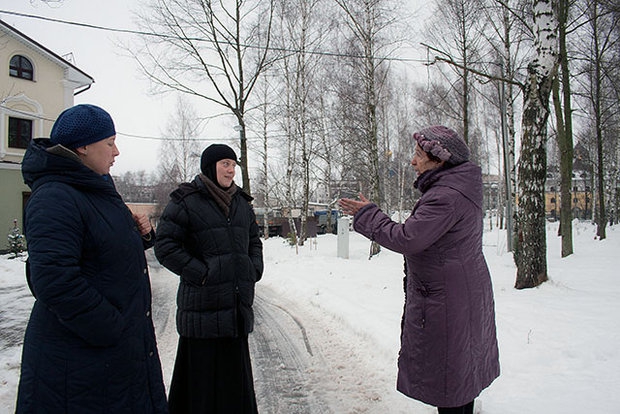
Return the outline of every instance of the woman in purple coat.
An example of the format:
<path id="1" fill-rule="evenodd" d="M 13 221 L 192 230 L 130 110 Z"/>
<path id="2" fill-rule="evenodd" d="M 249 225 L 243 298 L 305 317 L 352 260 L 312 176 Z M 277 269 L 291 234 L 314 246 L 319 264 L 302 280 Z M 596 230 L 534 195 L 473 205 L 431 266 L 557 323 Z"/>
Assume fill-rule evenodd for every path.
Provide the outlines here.
<path id="1" fill-rule="evenodd" d="M 481 169 L 469 161 L 469 148 L 456 132 L 444 126 L 432 126 L 414 134 L 416 145 L 415 154 L 411 162 L 418 176 L 414 185 L 422 194 L 408 219 L 402 224 L 393 221 L 375 205 L 360 194 L 360 200 L 342 199 L 340 204 L 345 214 L 354 215 L 354 230 L 384 247 L 405 255 L 405 304 L 402 322 L 401 349 L 399 355 L 397 389 L 412 398 L 437 407 L 440 413 L 473 413 L 474 399 L 499 376 L 499 361 L 495 321 L 493 292 L 489 271 L 482 252 L 482 188 Z"/>

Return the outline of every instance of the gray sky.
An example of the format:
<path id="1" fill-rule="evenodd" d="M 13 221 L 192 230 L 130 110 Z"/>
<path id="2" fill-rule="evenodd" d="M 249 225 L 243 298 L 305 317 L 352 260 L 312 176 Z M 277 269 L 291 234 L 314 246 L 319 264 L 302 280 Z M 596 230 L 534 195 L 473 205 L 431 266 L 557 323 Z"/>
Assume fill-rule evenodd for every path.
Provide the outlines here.
<path id="1" fill-rule="evenodd" d="M 176 96 L 172 94 L 154 96 L 148 93 L 149 83 L 140 73 L 135 62 L 115 45 L 120 41 L 125 43 L 131 40 L 131 35 L 112 32 L 0 13 L 0 18 L 62 57 L 72 53 L 72 63 L 95 79 L 91 89 L 75 97 L 75 103 L 90 103 L 98 105 L 109 111 L 115 122 L 117 133 L 117 143 L 121 152 L 111 172 L 116 175 L 129 171 L 145 170 L 150 173 L 155 170 L 161 140 L 137 137 L 160 137 L 176 105 Z M 82 0 L 66 0 L 51 6 L 44 4 L 38 0 L 0 0 L 0 10 L 10 11 L 99 26 L 123 29 L 135 29 L 132 19 L 132 12 L 137 6 L 137 0 L 107 0 L 103 2 L 93 2 Z M 235 132 L 231 129 L 228 134 L 232 136 Z"/>
<path id="2" fill-rule="evenodd" d="M 111 172 L 116 176 L 128 171 L 145 170 L 149 172 L 155 171 L 162 136 L 178 101 L 175 94 L 153 95 L 149 93 L 149 83 L 140 72 L 136 63 L 117 45 L 131 43 L 133 35 L 108 31 L 15 15 L 0 12 L 0 19 L 11 25 L 60 56 L 71 55 L 69 60 L 96 80 L 91 89 L 75 97 L 75 103 L 90 103 L 98 105 L 109 111 L 115 122 L 117 133 L 117 144 L 121 152 Z M 133 13 L 138 7 L 140 0 L 107 0 L 103 2 L 93 2 L 85 0 L 62 0 L 47 4 L 39 0 L 0 0 L 0 11 L 7 11 L 90 25 L 117 29 L 136 30 Z M 210 121 L 200 135 L 216 141 L 227 143 L 236 147 L 238 134 L 234 129 L 236 122 L 229 116 Z M 199 117 L 211 117 L 223 111 L 205 103 L 193 101 Z M 209 141 L 202 141 L 202 145 L 209 145 Z M 417 63 L 412 66 L 423 67 L 421 63 Z M 403 52 L 410 57 L 412 52 Z"/>

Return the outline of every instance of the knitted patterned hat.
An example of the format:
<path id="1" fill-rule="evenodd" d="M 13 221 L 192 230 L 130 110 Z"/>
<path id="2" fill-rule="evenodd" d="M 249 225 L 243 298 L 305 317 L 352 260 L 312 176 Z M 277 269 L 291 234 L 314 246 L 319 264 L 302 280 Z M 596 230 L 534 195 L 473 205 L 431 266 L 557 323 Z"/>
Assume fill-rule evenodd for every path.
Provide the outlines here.
<path id="1" fill-rule="evenodd" d="M 53 144 L 60 144 L 68 148 L 73 149 L 97 142 L 115 135 L 115 127 L 112 118 L 106 111 L 99 107 L 88 104 L 80 104 L 64 110 L 58 117 L 51 130 L 50 139 Z"/>
<path id="2" fill-rule="evenodd" d="M 201 172 L 213 180 L 215 177 L 214 173 L 215 171 L 214 164 L 223 159 L 231 159 L 238 163 L 236 154 L 232 148 L 224 144 L 212 144 L 204 150 L 201 156 Z"/>
<path id="3" fill-rule="evenodd" d="M 470 155 L 470 151 L 464 140 L 453 130 L 444 126 L 431 126 L 413 134 L 413 137 L 421 148 L 425 151 L 450 164 L 455 165 L 468 161 Z"/>

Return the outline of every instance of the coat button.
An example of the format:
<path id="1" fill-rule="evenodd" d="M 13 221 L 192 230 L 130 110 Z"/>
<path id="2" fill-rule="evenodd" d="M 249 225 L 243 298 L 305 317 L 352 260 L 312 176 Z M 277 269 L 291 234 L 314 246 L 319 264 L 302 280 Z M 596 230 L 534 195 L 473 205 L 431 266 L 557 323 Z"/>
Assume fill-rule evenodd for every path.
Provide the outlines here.
<path id="1" fill-rule="evenodd" d="M 151 313 L 151 312 L 149 309 L 146 313 L 146 316 L 149 317 L 150 317 Z"/>

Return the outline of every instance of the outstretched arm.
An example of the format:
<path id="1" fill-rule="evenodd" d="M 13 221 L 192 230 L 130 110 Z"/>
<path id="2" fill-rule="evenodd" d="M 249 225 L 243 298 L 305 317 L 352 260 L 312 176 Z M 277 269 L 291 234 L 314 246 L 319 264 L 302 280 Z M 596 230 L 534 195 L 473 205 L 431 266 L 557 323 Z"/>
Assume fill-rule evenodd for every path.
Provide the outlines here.
<path id="1" fill-rule="evenodd" d="M 353 216 L 363 207 L 372 203 L 361 193 L 359 193 L 359 199 L 361 200 L 356 200 L 347 198 L 343 198 L 339 200 L 339 204 L 341 207 L 344 214 Z"/>

